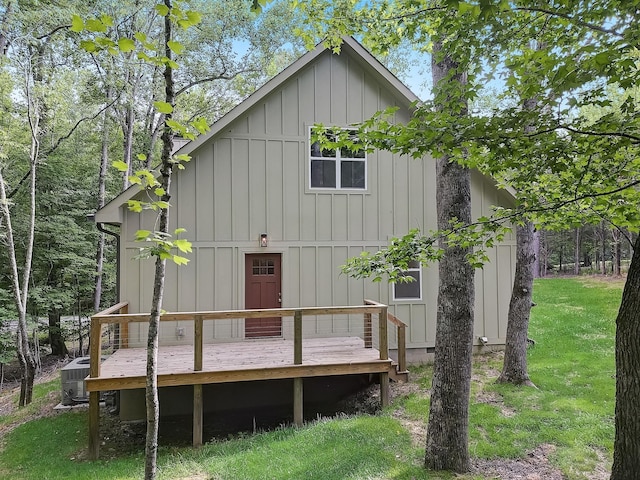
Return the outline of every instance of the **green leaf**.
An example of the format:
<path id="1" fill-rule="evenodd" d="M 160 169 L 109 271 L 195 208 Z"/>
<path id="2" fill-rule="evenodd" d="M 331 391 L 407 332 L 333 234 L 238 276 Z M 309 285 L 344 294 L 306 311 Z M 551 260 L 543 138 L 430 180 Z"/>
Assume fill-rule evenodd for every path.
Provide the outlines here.
<path id="1" fill-rule="evenodd" d="M 181 227 L 180 227 L 176 229 L 175 228 L 174 235 L 176 235 L 176 236 L 187 231 L 185 228 Z"/>
<path id="2" fill-rule="evenodd" d="M 126 38 L 122 38 L 118 40 L 118 46 L 119 50 L 125 53 L 132 52 L 135 48 L 135 43 L 132 39 Z"/>
<path id="3" fill-rule="evenodd" d="M 177 255 L 173 255 L 172 258 L 173 262 L 177 265 L 186 265 L 189 261 L 189 259 Z"/>
<path id="4" fill-rule="evenodd" d="M 188 253 L 192 252 L 192 246 L 191 242 L 185 239 L 177 239 L 173 242 L 175 247 L 179 249 L 181 252 Z"/>
<path id="5" fill-rule="evenodd" d="M 106 27 L 100 20 L 96 19 L 90 19 L 86 21 L 86 29 L 91 32 L 95 32 L 102 33 L 106 32 Z"/>
<path id="6" fill-rule="evenodd" d="M 142 153 L 140 153 L 136 155 L 136 158 L 141 161 L 146 161 L 147 159 L 147 155 Z"/>
<path id="7" fill-rule="evenodd" d="M 109 27 L 113 26 L 113 20 L 110 16 L 103 14 L 100 18 L 101 22 L 106 26 Z"/>
<path id="8" fill-rule="evenodd" d="M 200 117 L 190 123 L 195 128 L 202 134 L 206 133 L 209 129 L 210 128 L 208 124 L 208 123 L 204 117 Z"/>
<path id="9" fill-rule="evenodd" d="M 184 51 L 184 47 L 181 43 L 174 41 L 168 41 L 167 44 L 171 51 L 178 55 L 182 53 Z"/>
<path id="10" fill-rule="evenodd" d="M 138 230 L 135 234 L 135 240 L 138 241 L 144 241 L 148 239 L 152 232 L 148 230 Z"/>
<path id="11" fill-rule="evenodd" d="M 165 190 L 163 188 L 159 187 L 154 190 L 154 194 L 159 197 L 163 196 L 165 194 Z"/>
<path id="12" fill-rule="evenodd" d="M 161 209 L 168 209 L 170 206 L 169 202 L 163 201 L 157 201 L 152 204 Z"/>
<path id="13" fill-rule="evenodd" d="M 142 212 L 143 210 L 142 202 L 135 200 L 128 200 L 127 202 L 129 210 L 133 212 L 138 213 Z"/>
<path id="14" fill-rule="evenodd" d="M 127 164 L 123 161 L 121 160 L 117 160 L 112 162 L 112 166 L 121 172 L 127 172 L 129 168 Z"/>
<path id="15" fill-rule="evenodd" d="M 164 17 L 168 15 L 169 13 L 169 9 L 166 5 L 162 4 L 159 4 L 154 7 L 159 14 L 160 15 Z"/>
<path id="16" fill-rule="evenodd" d="M 187 18 L 191 24 L 192 25 L 196 25 L 202 22 L 202 17 L 200 13 L 196 11 L 188 10 L 186 13 Z"/>
<path id="17" fill-rule="evenodd" d="M 80 43 L 80 47 L 84 50 L 89 53 L 93 53 L 97 51 L 98 49 L 97 45 L 93 41 L 87 40 L 82 40 Z"/>
<path id="18" fill-rule="evenodd" d="M 137 176 L 131 175 L 132 176 L 128 176 L 128 179 L 131 184 L 136 184 L 140 185 L 142 182 L 141 178 Z"/>
<path id="19" fill-rule="evenodd" d="M 173 106 L 170 104 L 166 102 L 162 102 L 156 101 L 155 103 L 154 101 L 154 106 L 158 112 L 165 114 L 169 114 L 173 112 Z"/>
<path id="20" fill-rule="evenodd" d="M 73 15 L 72 20 L 72 24 L 70 28 L 71 31 L 77 32 L 81 32 L 84 28 L 84 23 L 81 17 L 77 15 Z"/>

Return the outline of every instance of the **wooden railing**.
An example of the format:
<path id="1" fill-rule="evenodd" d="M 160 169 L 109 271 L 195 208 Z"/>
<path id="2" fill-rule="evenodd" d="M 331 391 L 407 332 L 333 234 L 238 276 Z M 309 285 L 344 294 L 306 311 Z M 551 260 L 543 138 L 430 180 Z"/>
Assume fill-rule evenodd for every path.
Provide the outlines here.
<path id="1" fill-rule="evenodd" d="M 205 320 L 221 320 L 254 318 L 293 317 L 293 365 L 303 365 L 303 316 L 341 315 L 364 315 L 363 339 L 366 348 L 374 348 L 373 315 L 378 316 L 377 343 L 380 360 L 388 360 L 388 321 L 396 326 L 398 334 L 398 366 L 401 373 L 406 369 L 405 324 L 389 313 L 387 305 L 365 300 L 365 305 L 357 306 L 314 307 L 194 312 L 164 313 L 160 318 L 160 322 L 177 321 L 192 321 L 194 325 L 194 346 L 193 363 L 195 372 L 201 372 L 203 368 L 203 326 Z M 119 336 L 117 343 L 117 348 L 126 348 L 130 347 L 129 336 L 129 325 L 134 322 L 148 322 L 150 314 L 128 314 L 128 302 L 121 302 L 93 316 L 91 320 L 90 343 L 90 378 L 100 378 L 103 327 L 109 325 L 117 325 Z M 99 451 L 99 392 L 91 390 L 90 395 L 89 418 L 89 457 L 97 460 Z M 203 396 L 202 383 L 193 384 L 193 445 L 202 445 L 203 417 Z M 293 377 L 293 408 L 294 424 L 301 425 L 303 421 L 302 377 Z M 389 371 L 379 371 L 380 379 L 380 395 L 382 406 L 389 404 Z"/>
<path id="2" fill-rule="evenodd" d="M 387 320 L 396 327 L 397 336 L 398 358 L 398 373 L 404 373 L 407 371 L 406 350 L 406 331 L 407 325 L 392 314 L 388 312 L 387 315 Z M 371 348 L 372 344 L 371 335 L 367 338 L 366 334 L 367 330 L 371 332 L 371 316 L 367 318 L 367 314 L 365 314 L 365 347 Z M 371 300 L 365 299 L 364 302 L 367 305 L 382 305 L 377 302 Z M 367 329 L 367 323 L 369 324 L 369 328 Z"/>
<path id="3" fill-rule="evenodd" d="M 266 309 L 189 312 L 170 312 L 161 314 L 160 322 L 177 321 L 194 321 L 194 371 L 201 371 L 203 358 L 203 324 L 205 320 L 218 320 L 283 317 L 293 317 L 293 330 L 294 336 L 293 363 L 297 365 L 302 364 L 302 322 L 304 316 L 341 315 L 351 315 L 360 314 L 364 315 L 364 331 L 363 337 L 366 348 L 372 348 L 372 315 L 377 314 L 379 319 L 389 318 L 387 305 L 367 300 L 364 305 L 356 306 L 311 307 Z M 90 347 L 91 355 L 90 378 L 100 377 L 100 362 L 102 347 L 102 334 L 103 326 L 109 324 L 119 324 L 120 338 L 120 348 L 127 348 L 129 344 L 128 332 L 130 322 L 148 322 L 150 314 L 127 314 L 128 302 L 122 302 L 94 315 L 91 320 Z M 388 337 L 386 321 L 378 321 L 378 346 L 380 360 L 388 360 Z M 407 327 L 392 316 L 402 327 Z M 404 341 L 402 350 L 404 358 Z M 404 340 L 404 330 L 401 337 Z M 402 364 L 406 366 L 404 359 Z"/>

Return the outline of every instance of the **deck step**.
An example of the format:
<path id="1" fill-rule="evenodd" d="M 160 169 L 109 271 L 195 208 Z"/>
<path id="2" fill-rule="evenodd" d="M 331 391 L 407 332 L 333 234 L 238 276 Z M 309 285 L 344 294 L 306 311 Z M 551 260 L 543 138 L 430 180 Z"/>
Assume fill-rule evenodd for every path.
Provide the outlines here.
<path id="1" fill-rule="evenodd" d="M 404 383 L 408 382 L 408 377 L 409 371 L 407 370 L 403 371 L 399 371 L 397 362 L 392 362 L 389 372 L 389 378 L 394 381 Z"/>

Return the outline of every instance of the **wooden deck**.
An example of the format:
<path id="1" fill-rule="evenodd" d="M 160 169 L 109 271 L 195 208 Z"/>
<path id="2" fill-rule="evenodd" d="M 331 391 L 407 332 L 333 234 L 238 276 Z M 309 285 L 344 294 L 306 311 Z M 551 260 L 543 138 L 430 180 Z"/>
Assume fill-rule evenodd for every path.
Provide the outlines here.
<path id="1" fill-rule="evenodd" d="M 363 374 L 378 374 L 380 383 L 380 396 L 383 407 L 389 403 L 389 378 L 406 379 L 405 335 L 406 325 L 387 311 L 387 306 L 366 299 L 364 305 L 339 307 L 305 307 L 290 309 L 237 310 L 205 312 L 184 312 L 164 313 L 159 321 L 193 322 L 193 345 L 160 346 L 158 358 L 158 387 L 193 385 L 193 445 L 202 445 L 203 401 L 203 384 L 280 379 L 293 379 L 293 422 L 300 426 L 303 421 L 303 378 Z M 146 388 L 146 348 L 129 348 L 128 333 L 131 322 L 148 322 L 149 314 L 127 314 L 128 304 L 123 302 L 93 316 L 91 321 L 90 346 L 91 363 L 89 376 L 85 381 L 89 397 L 89 458 L 97 459 L 99 454 L 99 391 Z M 203 322 L 233 319 L 266 318 L 271 317 L 293 317 L 293 338 L 249 338 L 227 343 L 204 343 Z M 303 338 L 304 316 L 363 315 L 362 332 L 348 337 Z M 103 335 L 109 326 L 120 333 L 113 352 L 103 361 Z M 388 355 L 388 322 L 397 329 L 398 349 L 398 365 L 394 364 Z"/>
<path id="2" fill-rule="evenodd" d="M 194 349 L 193 345 L 160 346 L 158 358 L 158 387 L 273 379 L 387 372 L 392 368 L 390 359 L 381 360 L 379 350 L 365 347 L 364 340 L 358 337 L 306 338 L 302 343 L 302 364 L 294 364 L 294 340 L 274 339 L 253 339 L 240 342 L 208 344 L 203 345 L 202 370 L 193 370 Z M 88 391 L 118 390 L 144 388 L 146 384 L 146 348 L 126 348 L 117 350 L 101 364 L 100 377 L 86 378 L 86 387 Z"/>

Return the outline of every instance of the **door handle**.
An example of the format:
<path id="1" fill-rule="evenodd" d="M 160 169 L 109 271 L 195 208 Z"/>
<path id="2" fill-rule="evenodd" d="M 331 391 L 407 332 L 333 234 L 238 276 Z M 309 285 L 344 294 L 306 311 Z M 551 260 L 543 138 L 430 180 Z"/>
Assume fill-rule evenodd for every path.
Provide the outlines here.
<path id="1" fill-rule="evenodd" d="M 278 303 L 280 303 L 281 305 L 282 301 L 282 295 L 280 291 L 278 294 Z"/>

